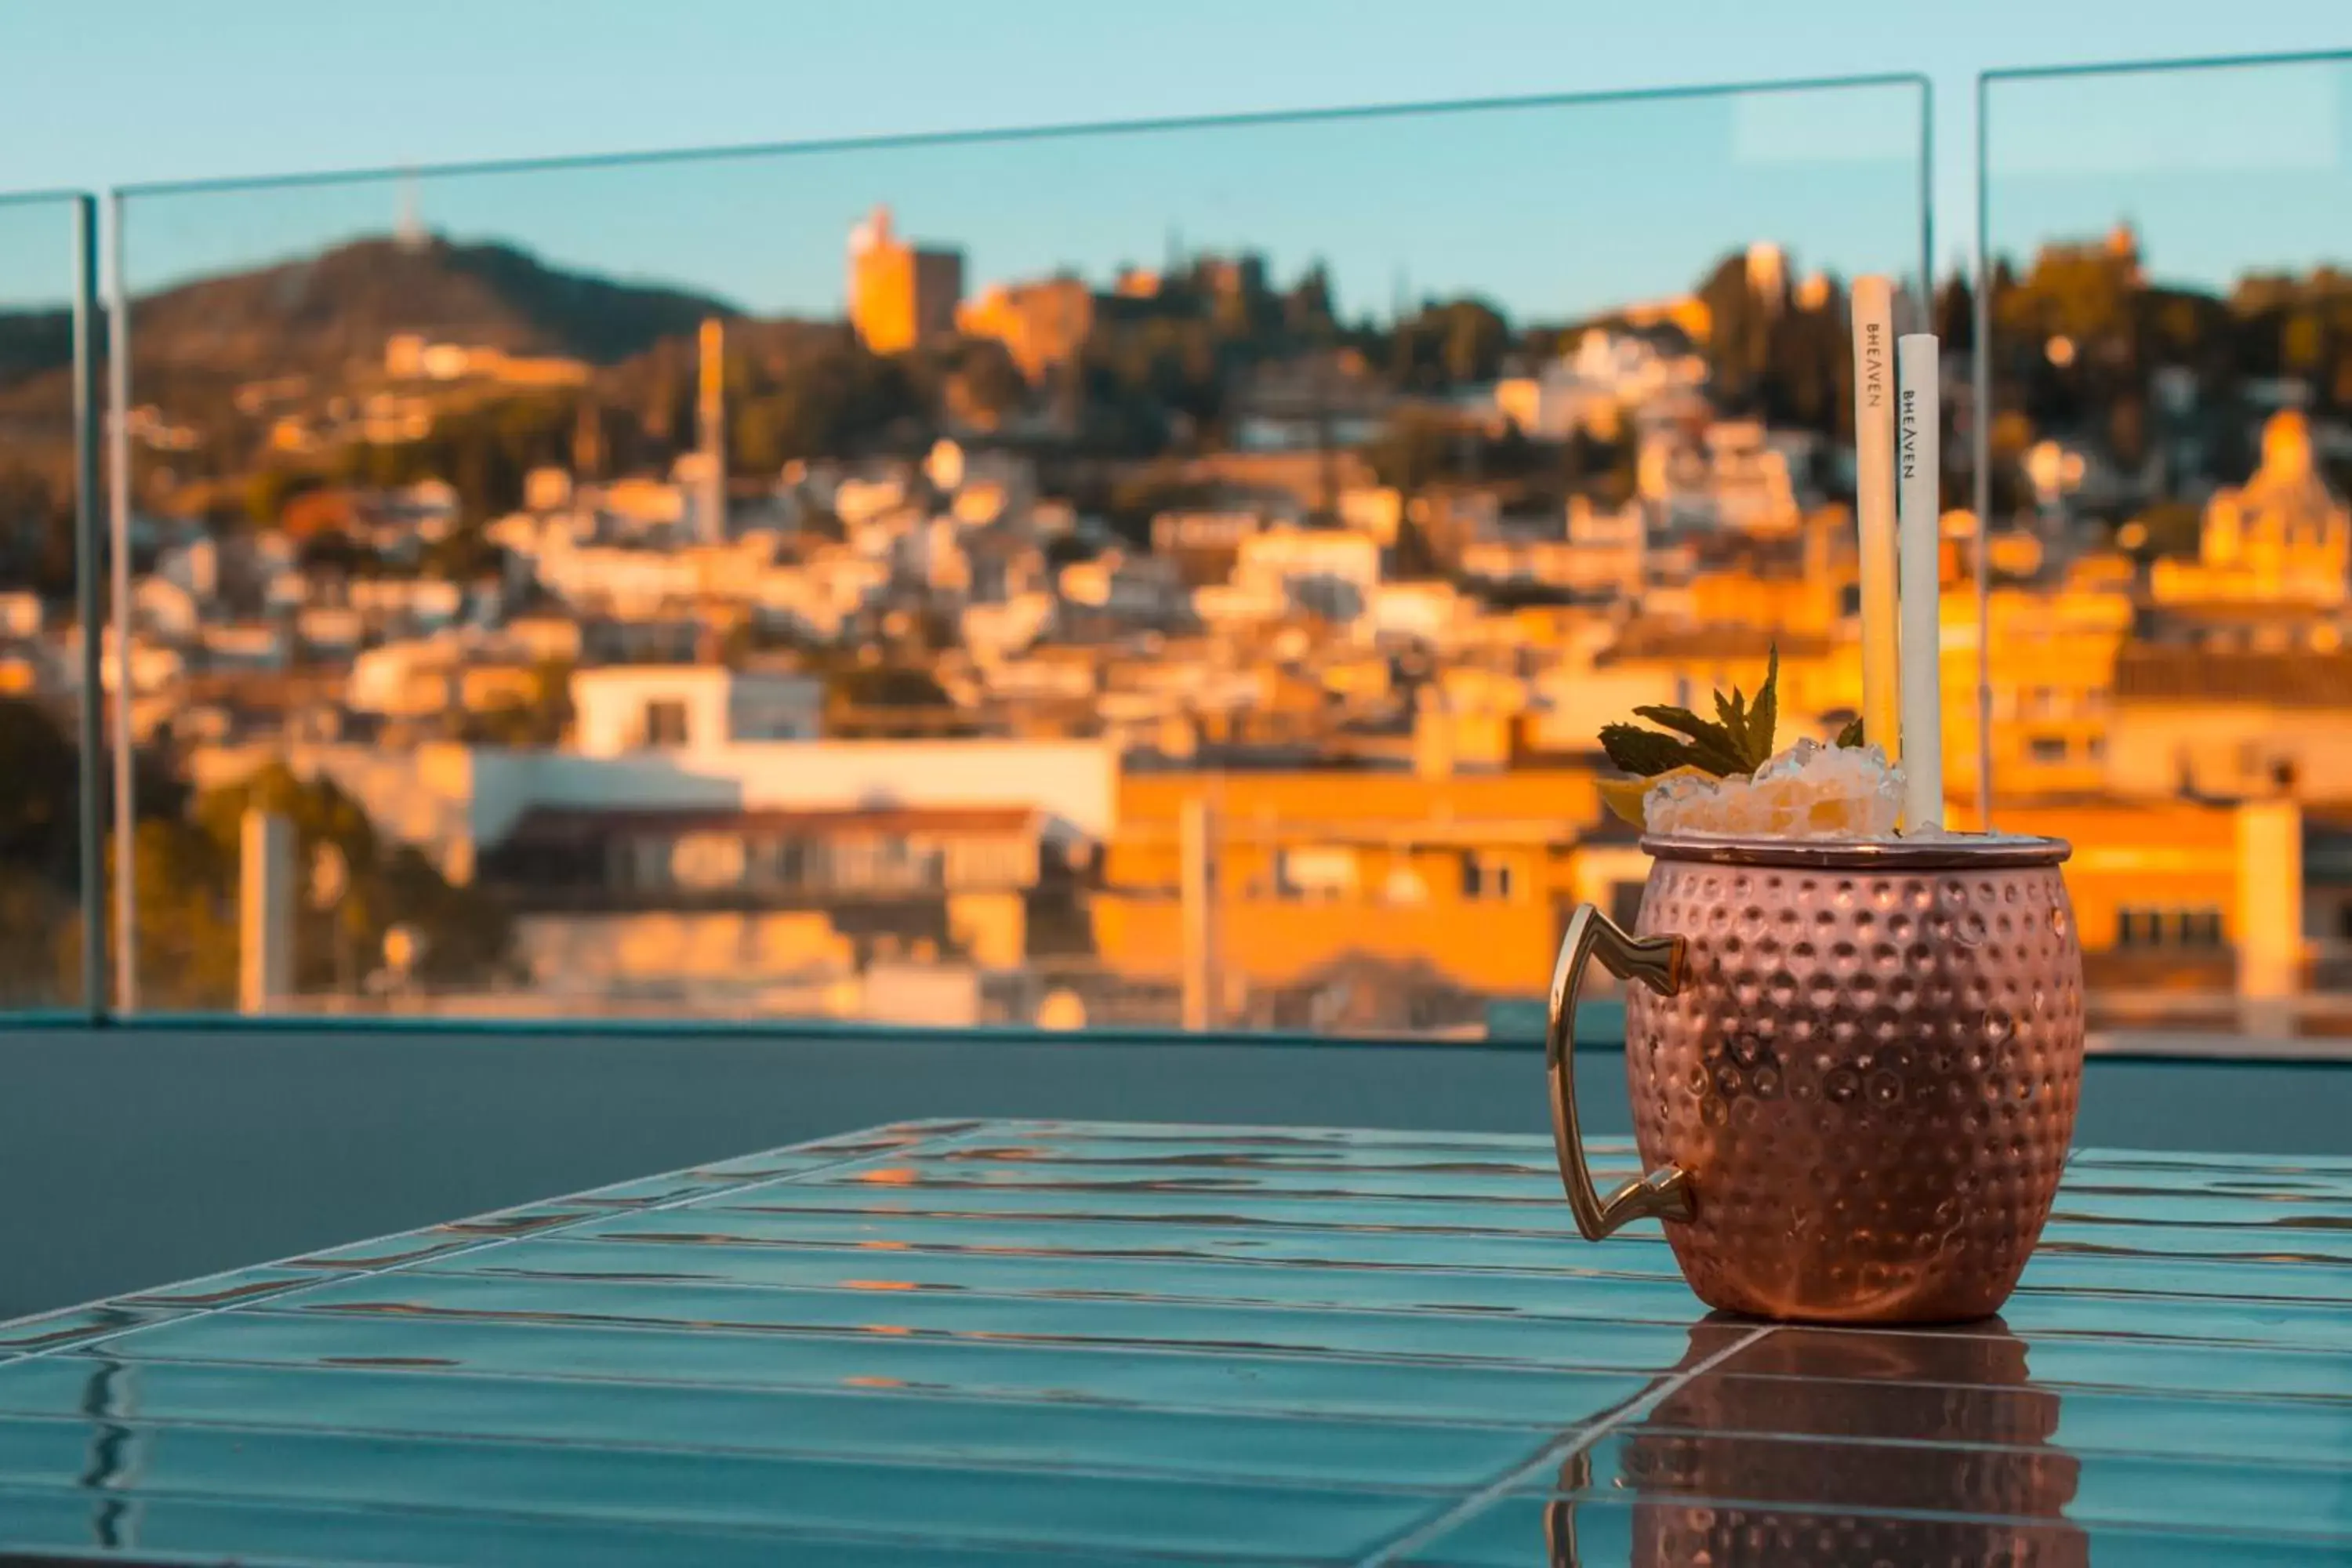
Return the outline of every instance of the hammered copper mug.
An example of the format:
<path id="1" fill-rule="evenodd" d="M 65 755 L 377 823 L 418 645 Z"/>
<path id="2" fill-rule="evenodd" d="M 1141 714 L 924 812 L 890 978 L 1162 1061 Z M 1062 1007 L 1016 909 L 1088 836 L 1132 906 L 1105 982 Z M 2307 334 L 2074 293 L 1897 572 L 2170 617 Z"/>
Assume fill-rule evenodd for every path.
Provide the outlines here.
<path id="1" fill-rule="evenodd" d="M 1595 1241 L 1643 1215 L 1659 1216 L 1684 1276 L 1704 1302 L 1722 1310 L 1790 1321 L 1919 1323 L 1990 1316 L 2011 1294 L 2046 1219 L 2073 1135 L 2084 1052 L 2080 944 L 2059 867 L 2071 851 L 2059 839 L 1961 836 L 1886 843 L 1651 835 L 1642 845 L 1654 858 L 1633 936 L 1589 904 L 1570 917 L 1550 984 L 1547 1052 L 1559 1167 L 1580 1235 Z M 1648 1175 L 1601 1199 L 1588 1170 L 1575 1109 L 1573 1018 L 1585 963 L 1591 957 L 1627 981 L 1626 1064 L 1637 1145 Z"/>

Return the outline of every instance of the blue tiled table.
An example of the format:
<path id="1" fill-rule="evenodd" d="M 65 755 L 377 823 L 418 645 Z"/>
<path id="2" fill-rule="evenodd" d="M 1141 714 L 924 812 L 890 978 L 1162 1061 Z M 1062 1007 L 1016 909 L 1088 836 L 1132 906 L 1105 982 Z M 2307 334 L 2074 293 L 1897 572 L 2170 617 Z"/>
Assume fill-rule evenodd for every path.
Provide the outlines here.
<path id="1" fill-rule="evenodd" d="M 2352 1163 L 2079 1153 L 2028 1280 L 2000 1321 L 1930 1333 L 1797 1330 L 1707 1317 L 1683 1288 L 1654 1227 L 1595 1247 L 1574 1241 L 1545 1143 L 1516 1138 L 1054 1123 L 922 1122 L 851 1134 L 0 1327 L 0 1559 L 100 1555 L 134 1562 L 993 1564 L 1147 1560 L 1448 1563 L 2342 1563 L 2352 1559 Z"/>

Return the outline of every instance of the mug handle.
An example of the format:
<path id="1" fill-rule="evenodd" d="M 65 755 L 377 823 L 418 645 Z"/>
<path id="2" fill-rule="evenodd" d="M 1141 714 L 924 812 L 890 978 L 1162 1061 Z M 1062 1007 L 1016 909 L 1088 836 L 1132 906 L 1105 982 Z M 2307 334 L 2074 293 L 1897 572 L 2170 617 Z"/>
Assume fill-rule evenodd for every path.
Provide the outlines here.
<path id="1" fill-rule="evenodd" d="M 1688 1173 L 1672 1164 L 1621 1186 L 1604 1201 L 1599 1196 L 1586 1161 L 1573 1089 L 1574 1013 L 1587 960 L 1595 956 L 1616 977 L 1641 982 L 1661 995 L 1675 995 L 1685 980 L 1686 944 L 1679 934 L 1638 938 L 1625 932 L 1591 903 L 1582 903 L 1571 915 L 1559 952 L 1549 991 L 1546 1048 L 1556 1152 L 1562 1181 L 1580 1236 L 1599 1241 L 1633 1220 L 1649 1215 L 1685 1222 L 1694 1217 L 1694 1197 Z"/>

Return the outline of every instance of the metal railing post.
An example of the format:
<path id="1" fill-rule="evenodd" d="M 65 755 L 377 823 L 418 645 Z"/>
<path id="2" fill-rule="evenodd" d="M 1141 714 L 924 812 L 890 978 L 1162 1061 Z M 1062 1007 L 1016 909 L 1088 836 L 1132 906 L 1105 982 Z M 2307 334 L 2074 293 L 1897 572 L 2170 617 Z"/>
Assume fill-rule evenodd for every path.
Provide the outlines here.
<path id="1" fill-rule="evenodd" d="M 108 194 L 106 236 L 109 337 L 107 420 L 112 633 L 115 640 L 112 751 L 115 917 L 115 1009 L 125 1017 L 137 1012 L 135 834 L 131 711 L 130 536 L 131 511 L 131 470 L 128 421 L 131 343 L 129 297 L 124 270 L 122 195 L 115 190 Z"/>
<path id="2" fill-rule="evenodd" d="M 85 194 L 76 203 L 77 274 L 73 300 L 73 380 L 76 471 L 75 535 L 76 595 L 80 627 L 78 808 L 77 828 L 82 951 L 80 967 L 81 1005 L 94 1024 L 107 1014 L 107 897 L 104 865 L 104 736 L 101 625 L 104 619 L 100 453 L 103 437 L 102 398 L 98 381 L 106 326 L 100 296 L 100 250 L 97 199 Z"/>

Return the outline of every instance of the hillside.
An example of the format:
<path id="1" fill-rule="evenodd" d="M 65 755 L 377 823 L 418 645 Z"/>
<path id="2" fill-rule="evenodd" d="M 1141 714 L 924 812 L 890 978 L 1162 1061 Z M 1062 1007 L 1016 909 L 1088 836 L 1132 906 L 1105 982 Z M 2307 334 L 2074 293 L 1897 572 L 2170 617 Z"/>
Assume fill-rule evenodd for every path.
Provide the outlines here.
<path id="1" fill-rule="evenodd" d="M 303 260 L 205 279 L 140 298 L 134 304 L 135 374 L 152 391 L 156 374 L 187 373 L 232 380 L 337 369 L 354 361 L 380 363 L 387 336 L 404 331 L 520 353 L 559 354 L 608 365 L 641 353 L 663 339 L 690 333 L 706 315 L 738 315 L 732 304 L 686 290 L 627 283 L 549 266 L 522 250 L 501 245 L 457 245 L 436 237 L 413 249 L 388 239 L 358 240 Z M 0 389 L 63 368 L 70 358 L 70 318 L 61 310 L 0 312 Z"/>
<path id="2" fill-rule="evenodd" d="M 70 363 L 72 346 L 72 320 L 70 311 L 64 309 L 0 311 L 0 391 Z"/>
<path id="3" fill-rule="evenodd" d="M 501 245 L 456 245 L 436 238 L 412 248 L 385 238 L 353 242 L 304 260 L 198 280 L 142 299 L 133 305 L 135 367 L 268 375 L 380 360 L 387 336 L 406 331 L 442 340 L 610 363 L 640 353 L 662 338 L 690 331 L 706 315 L 737 313 L 724 301 L 678 289 L 628 284 L 550 267 L 523 251 Z"/>

